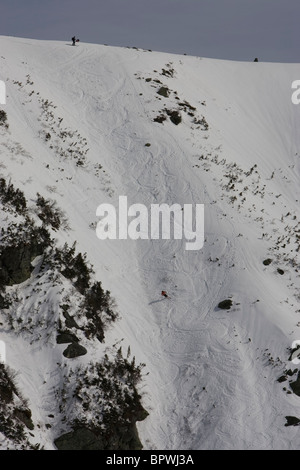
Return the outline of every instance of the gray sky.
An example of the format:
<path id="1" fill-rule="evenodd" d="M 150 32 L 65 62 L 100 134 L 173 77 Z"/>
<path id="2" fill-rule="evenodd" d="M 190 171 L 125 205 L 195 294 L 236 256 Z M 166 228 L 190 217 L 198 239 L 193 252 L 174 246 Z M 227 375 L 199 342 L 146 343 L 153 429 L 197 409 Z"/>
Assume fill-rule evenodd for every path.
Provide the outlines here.
<path id="1" fill-rule="evenodd" d="M 261 61 L 284 62 L 300 62 L 300 0 L 0 0 L 0 35 L 44 39 L 70 41 L 74 34 L 84 42 L 122 46 L 130 46 L 160 51 L 231 60 L 252 60 L 257 56 Z"/>

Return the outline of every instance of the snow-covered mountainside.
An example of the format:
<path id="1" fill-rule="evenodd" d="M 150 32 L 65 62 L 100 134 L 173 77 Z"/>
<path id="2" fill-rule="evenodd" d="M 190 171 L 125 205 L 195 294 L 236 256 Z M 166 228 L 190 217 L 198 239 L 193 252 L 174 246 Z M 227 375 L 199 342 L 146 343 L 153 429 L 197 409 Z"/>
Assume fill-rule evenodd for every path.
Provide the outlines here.
<path id="1" fill-rule="evenodd" d="M 297 449 L 300 445 L 300 383 L 297 354 L 292 355 L 294 342 L 300 339 L 299 242 L 300 238 L 299 189 L 300 165 L 300 106 L 293 105 L 291 83 L 300 78 L 299 64 L 242 63 L 80 43 L 74 47 L 67 43 L 0 37 L 0 79 L 5 83 L 7 98 L 0 117 L 1 283 L 0 339 L 5 347 L 5 362 L 0 371 L 0 448 L 56 448 L 230 449 Z M 204 248 L 188 251 L 185 239 L 101 240 L 96 235 L 98 205 L 108 203 L 118 208 L 119 196 L 127 196 L 129 204 L 139 203 L 149 208 L 151 204 L 205 204 Z M 164 289 L 170 298 L 160 295 Z"/>

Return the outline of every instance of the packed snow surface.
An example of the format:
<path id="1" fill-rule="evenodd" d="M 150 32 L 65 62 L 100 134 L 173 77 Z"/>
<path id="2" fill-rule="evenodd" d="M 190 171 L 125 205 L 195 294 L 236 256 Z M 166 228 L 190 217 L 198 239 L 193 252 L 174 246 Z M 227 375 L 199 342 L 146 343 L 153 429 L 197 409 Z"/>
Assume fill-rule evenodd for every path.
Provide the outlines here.
<path id="1" fill-rule="evenodd" d="M 300 398 L 290 391 L 289 384 L 276 381 L 286 370 L 298 368 L 289 359 L 289 348 L 300 336 L 299 244 L 300 108 L 292 103 L 292 82 L 300 77 L 300 65 L 226 61 L 81 43 L 72 48 L 71 43 L 0 37 L 0 79 L 6 83 L 7 101 L 2 107 L 7 113 L 9 129 L 1 131 L 0 156 L 1 174 L 24 192 L 28 200 L 35 198 L 37 193 L 54 200 L 67 217 L 70 229 L 55 234 L 59 244 L 76 242 L 78 250 L 87 254 L 97 277 L 115 298 L 121 318 L 106 333 L 105 345 L 96 346 L 83 361 L 102 354 L 105 347 L 118 343 L 126 350 L 129 345 L 137 362 L 146 364 L 140 391 L 149 416 L 138 424 L 139 435 L 145 449 L 300 449 L 299 428 L 285 425 L 287 416 L 300 417 Z M 198 250 L 186 250 L 186 239 L 101 240 L 96 236 L 97 208 L 102 203 L 112 204 L 118 211 L 119 196 L 127 196 L 128 205 L 139 203 L 150 209 L 151 204 L 205 204 L 204 247 Z M 57 364 L 63 345 L 41 341 L 30 346 L 23 336 L 1 329 L 0 339 L 6 342 L 6 361 L 18 374 L 18 383 L 31 408 L 35 420 L 44 423 L 53 406 L 51 387 L 58 381 Z M 48 449 L 55 449 L 50 431 L 41 426 L 37 440 Z M 218 308 L 219 301 L 232 299 L 232 308 L 225 310 Z M 178 111 L 182 121 L 176 125 L 170 119 L 171 111 Z M 273 260 L 268 267 L 262 263 L 267 257 Z M 55 305 L 56 293 L 47 293 Z M 168 293 L 169 299 L 161 296 L 162 289 Z M 167 117 L 162 123 L 155 120 L 160 116 Z M 166 89 L 164 95 L 157 93 L 162 86 Z M 72 147 L 78 150 L 73 159 Z"/>

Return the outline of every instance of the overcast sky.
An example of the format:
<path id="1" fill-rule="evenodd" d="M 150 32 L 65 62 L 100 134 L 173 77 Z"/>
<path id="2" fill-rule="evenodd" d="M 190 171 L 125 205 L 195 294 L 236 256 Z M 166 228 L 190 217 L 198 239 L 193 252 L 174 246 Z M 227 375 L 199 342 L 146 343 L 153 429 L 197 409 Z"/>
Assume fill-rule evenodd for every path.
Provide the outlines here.
<path id="1" fill-rule="evenodd" d="M 122 46 L 130 46 L 159 51 L 233 60 L 252 60 L 257 56 L 261 61 L 284 62 L 300 62 L 300 0 L 0 0 L 0 35 L 42 39 L 70 41 L 74 34 L 84 42 Z"/>

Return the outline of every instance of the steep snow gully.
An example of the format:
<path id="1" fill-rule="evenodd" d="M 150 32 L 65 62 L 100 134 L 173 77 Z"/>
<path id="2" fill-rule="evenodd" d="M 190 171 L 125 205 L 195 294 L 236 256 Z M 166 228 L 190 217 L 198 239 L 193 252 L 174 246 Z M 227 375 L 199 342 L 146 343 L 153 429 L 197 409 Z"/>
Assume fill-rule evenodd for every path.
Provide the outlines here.
<path id="1" fill-rule="evenodd" d="M 54 199 L 66 215 L 71 230 L 55 234 L 60 243 L 76 241 L 81 252 L 86 252 L 98 277 L 115 298 L 121 318 L 106 334 L 106 346 L 119 342 L 126 349 L 128 344 L 137 361 L 146 364 L 140 390 L 149 416 L 137 425 L 144 449 L 296 449 L 300 446 L 298 427 L 285 426 L 285 415 L 300 417 L 300 398 L 277 380 L 287 369 L 296 369 L 289 359 L 289 350 L 294 340 L 300 339 L 299 294 L 299 245 L 300 107 L 291 102 L 291 83 L 300 77 L 300 66 L 296 64 L 251 63 L 214 60 L 140 50 L 81 43 L 73 48 L 64 43 L 1 37 L 1 78 L 7 86 L 7 104 L 1 107 L 7 112 L 10 133 L 1 135 L 1 172 L 31 199 L 38 192 Z M 204 245 L 202 249 L 187 251 L 185 239 L 99 240 L 96 235 L 96 208 L 104 202 L 118 207 L 119 196 L 127 196 L 129 205 L 139 203 L 150 209 L 151 204 L 205 204 Z M 22 337 L 3 331 L 9 365 L 19 372 L 19 382 L 36 419 L 43 421 L 55 398 L 50 391 L 44 396 L 43 381 L 56 382 L 57 345 L 37 343 L 29 350 Z M 84 152 L 80 166 L 62 152 L 68 139 L 60 143 L 57 128 L 72 129 Z M 43 113 L 41 99 L 52 104 L 53 119 Z M 41 432 L 40 440 L 48 448 L 55 448 L 48 435 Z M 217 307 L 225 299 L 232 299 L 232 307 L 226 310 Z M 174 110 L 181 119 L 177 125 L 169 118 Z M 263 264 L 265 258 L 273 259 L 269 267 Z M 166 290 L 170 298 L 161 297 L 161 290 Z"/>

